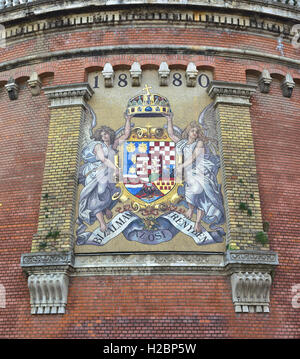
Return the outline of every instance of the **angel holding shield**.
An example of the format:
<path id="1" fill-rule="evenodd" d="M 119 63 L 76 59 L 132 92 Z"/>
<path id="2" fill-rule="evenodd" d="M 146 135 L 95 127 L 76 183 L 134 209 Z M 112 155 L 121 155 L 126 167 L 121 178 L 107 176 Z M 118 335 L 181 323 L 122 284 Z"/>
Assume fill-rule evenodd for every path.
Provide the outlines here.
<path id="1" fill-rule="evenodd" d="M 224 213 L 222 201 L 222 196 L 220 186 L 217 181 L 216 174 L 219 168 L 219 157 L 211 155 L 207 153 L 207 143 L 211 139 L 204 135 L 203 131 L 200 125 L 194 121 L 189 124 L 183 132 L 179 133 L 175 133 L 173 122 L 173 113 L 166 115 L 167 121 L 167 128 L 169 136 L 176 144 L 176 153 L 182 155 L 183 159 L 182 163 L 176 167 L 177 177 L 184 173 L 184 195 L 188 208 L 185 214 L 186 218 L 191 219 L 196 211 L 196 220 L 194 226 L 194 231 L 198 233 L 202 232 L 201 221 L 209 223 L 211 227 L 224 223 Z"/>
<path id="2" fill-rule="evenodd" d="M 86 227 L 84 223 L 91 225 L 98 219 L 101 231 L 104 232 L 108 229 L 104 216 L 108 219 L 112 219 L 112 209 L 117 201 L 113 199 L 113 195 L 118 192 L 115 183 L 115 176 L 120 169 L 114 164 L 114 157 L 117 152 L 118 146 L 130 136 L 131 124 L 131 120 L 132 116 L 125 114 L 125 120 L 124 133 L 117 138 L 114 130 L 107 126 L 102 126 L 94 132 L 89 143 L 83 148 L 82 157 L 84 164 L 80 169 L 80 181 L 84 186 L 80 194 L 79 203 L 79 213 L 78 222 L 83 226 L 78 228 L 77 233 L 80 234 Z"/>

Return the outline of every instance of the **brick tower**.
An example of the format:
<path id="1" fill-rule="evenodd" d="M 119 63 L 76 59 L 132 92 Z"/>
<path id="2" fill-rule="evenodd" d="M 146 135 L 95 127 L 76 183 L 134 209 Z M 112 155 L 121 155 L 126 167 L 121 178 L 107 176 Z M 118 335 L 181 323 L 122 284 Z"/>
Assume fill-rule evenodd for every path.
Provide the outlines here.
<path id="1" fill-rule="evenodd" d="M 0 338 L 299 338 L 300 302 L 299 176 L 300 136 L 299 123 L 300 101 L 300 1 L 216 0 L 172 1 L 32 0 L 0 1 L 0 124 L 1 128 L 0 187 Z"/>

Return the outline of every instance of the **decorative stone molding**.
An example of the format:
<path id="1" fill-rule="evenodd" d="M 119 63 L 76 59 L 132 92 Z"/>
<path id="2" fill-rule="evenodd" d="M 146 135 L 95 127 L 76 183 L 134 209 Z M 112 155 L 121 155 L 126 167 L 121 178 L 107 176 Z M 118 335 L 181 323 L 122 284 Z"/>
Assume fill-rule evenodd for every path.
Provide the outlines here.
<path id="1" fill-rule="evenodd" d="M 243 264 L 268 265 L 276 266 L 280 263 L 278 261 L 278 257 L 277 253 L 269 251 L 252 251 L 234 250 L 232 251 L 227 251 L 225 254 L 225 265 Z"/>
<path id="2" fill-rule="evenodd" d="M 248 84 L 236 83 L 221 81 L 211 81 L 207 89 L 209 96 L 215 100 L 215 104 L 222 103 L 236 105 L 251 106 L 250 98 L 256 91 L 257 85 Z"/>
<path id="3" fill-rule="evenodd" d="M 69 276 L 65 273 L 42 273 L 40 274 L 33 274 L 29 276 L 28 281 L 28 286 L 30 294 L 31 314 L 65 314 L 65 309 L 67 302 L 68 292 Z"/>
<path id="4" fill-rule="evenodd" d="M 285 78 L 281 85 L 282 92 L 283 96 L 289 98 L 292 96 L 293 90 L 295 86 L 295 83 L 291 75 L 288 73 Z"/>
<path id="5" fill-rule="evenodd" d="M 132 82 L 132 86 L 136 87 L 140 86 L 141 82 L 142 72 L 142 70 L 139 63 L 138 62 L 134 62 L 131 67 L 130 72 Z"/>
<path id="6" fill-rule="evenodd" d="M 168 64 L 166 62 L 162 62 L 160 65 L 158 72 L 159 80 L 159 85 L 162 86 L 168 86 L 170 70 Z"/>
<path id="7" fill-rule="evenodd" d="M 270 75 L 269 71 L 265 69 L 264 69 L 258 81 L 258 85 L 261 92 L 264 93 L 269 93 L 270 87 L 272 81 L 272 77 Z"/>
<path id="8" fill-rule="evenodd" d="M 278 264 L 277 253 L 266 251 L 248 251 L 236 250 L 234 251 L 228 251 L 223 254 L 218 253 L 214 254 L 198 253 L 164 253 L 142 254 L 135 253 L 121 254 L 103 254 L 99 255 L 77 254 L 75 258 L 73 275 L 80 275 L 86 273 L 93 273 L 99 275 L 104 275 L 121 274 L 125 275 L 132 274 L 172 274 L 185 274 L 218 273 L 222 275 L 229 275 L 239 271 L 253 271 L 256 267 L 265 272 L 271 272 Z"/>
<path id="9" fill-rule="evenodd" d="M 145 254 L 129 253 L 127 254 L 77 255 L 75 258 L 74 271 L 71 275 L 139 275 L 162 274 L 173 274 L 190 275 L 203 273 L 208 274 L 224 273 L 224 260 L 222 254 L 208 254 L 191 253 L 171 254 L 165 253 Z"/>
<path id="10" fill-rule="evenodd" d="M 251 312 L 264 313 L 269 313 L 269 301 L 271 282 L 272 284 L 271 274 L 279 263 L 277 254 L 275 252 L 267 251 L 247 251 L 238 250 L 234 251 L 226 251 L 224 263 L 227 268 L 227 273 L 231 275 L 232 298 L 236 313 L 247 313 Z"/>
<path id="11" fill-rule="evenodd" d="M 12 78 L 10 78 L 5 86 L 7 92 L 9 96 L 9 99 L 13 101 L 18 99 L 19 87 L 15 82 L 16 81 Z"/>
<path id="12" fill-rule="evenodd" d="M 30 253 L 22 254 L 21 259 L 21 266 L 24 270 L 28 270 L 33 267 L 58 266 L 73 266 L 75 259 L 73 252 L 66 253 L 54 252 L 53 253 L 49 252 L 50 253 Z"/>
<path id="13" fill-rule="evenodd" d="M 299 0 L 250 0 L 240 0 L 238 5 L 240 11 L 248 14 L 252 12 L 260 12 L 266 15 L 278 15 L 285 16 L 293 20 L 296 19 L 300 9 L 299 6 Z M 9 10 L 9 20 L 14 16 L 19 18 L 21 13 L 24 16 L 30 16 L 30 12 L 26 12 L 26 7 L 30 7 L 32 12 L 44 14 L 48 12 L 53 13 L 66 9 L 63 1 L 59 1 L 51 2 L 51 6 L 49 6 L 49 2 L 45 1 L 29 0 L 0 0 L 0 10 Z M 175 0 L 168 0 L 168 5 L 180 5 L 184 8 L 187 5 L 201 7 L 202 12 L 214 6 L 215 10 L 229 10 L 236 9 L 236 4 L 233 2 L 227 2 L 223 0 L 187 0 L 183 3 L 179 3 Z M 71 11 L 93 6 L 95 4 L 95 0 L 72 0 L 72 3 L 68 7 Z M 124 0 L 121 4 L 126 6 L 142 4 L 153 4 L 153 1 L 149 0 Z M 117 3 L 114 1 L 108 2 L 104 0 L 97 0 L 97 5 L 102 6 L 112 7 Z M 166 0 L 157 0 L 154 4 L 166 4 Z M 173 15 L 173 11 L 166 12 L 171 16 Z M 18 5 L 22 5 L 17 7 L 12 5 Z M 127 15 L 127 19 L 131 19 Z"/>
<path id="14" fill-rule="evenodd" d="M 50 105 L 51 108 L 65 107 L 81 105 L 81 106 L 85 106 L 86 102 L 91 98 L 94 92 L 88 83 L 81 83 L 79 84 L 53 86 L 44 88 L 44 92 L 46 96 L 50 99 L 51 104 Z"/>
<path id="15" fill-rule="evenodd" d="M 187 87 L 195 87 L 197 79 L 198 71 L 195 64 L 191 62 L 190 62 L 187 67 L 186 72 L 186 83 Z"/>
<path id="16" fill-rule="evenodd" d="M 109 88 L 113 87 L 114 77 L 114 71 L 112 65 L 109 63 L 105 63 L 102 73 L 103 77 L 104 77 L 104 81 L 105 87 Z"/>
<path id="17" fill-rule="evenodd" d="M 261 313 L 259 312 L 269 313 L 269 297 L 272 280 L 270 273 L 254 272 L 239 272 L 231 275 L 232 297 L 236 313 L 240 313 L 243 312 L 248 313 L 254 312 Z"/>
<path id="18" fill-rule="evenodd" d="M 21 255 L 21 266 L 23 270 L 28 277 L 28 286 L 30 294 L 31 314 L 64 314 L 67 302 L 68 290 L 69 276 L 73 269 L 75 258 L 73 253 L 64 253 L 54 252 L 52 253 L 29 253 Z"/>
<path id="19" fill-rule="evenodd" d="M 40 94 L 41 90 L 42 84 L 37 73 L 35 71 L 31 76 L 29 80 L 27 82 L 31 92 L 32 96 L 37 96 Z"/>

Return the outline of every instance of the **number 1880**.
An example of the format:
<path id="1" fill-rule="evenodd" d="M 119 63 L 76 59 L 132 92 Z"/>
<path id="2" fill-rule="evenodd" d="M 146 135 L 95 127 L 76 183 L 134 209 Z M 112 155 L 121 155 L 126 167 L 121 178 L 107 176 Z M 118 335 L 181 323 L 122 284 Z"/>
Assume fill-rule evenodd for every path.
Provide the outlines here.
<path id="1" fill-rule="evenodd" d="M 198 80 L 197 82 L 199 86 L 203 88 L 207 88 L 208 87 L 210 82 L 209 77 L 205 74 L 201 74 L 198 76 Z M 120 73 L 117 79 L 117 84 L 120 88 L 127 87 L 128 83 L 128 75 L 125 73 Z M 183 81 L 182 76 L 180 73 L 176 72 L 177 73 L 173 73 L 171 80 L 172 85 L 178 87 L 179 87 L 183 85 Z M 94 87 L 92 88 L 99 88 L 99 76 L 95 76 L 94 81 Z"/>

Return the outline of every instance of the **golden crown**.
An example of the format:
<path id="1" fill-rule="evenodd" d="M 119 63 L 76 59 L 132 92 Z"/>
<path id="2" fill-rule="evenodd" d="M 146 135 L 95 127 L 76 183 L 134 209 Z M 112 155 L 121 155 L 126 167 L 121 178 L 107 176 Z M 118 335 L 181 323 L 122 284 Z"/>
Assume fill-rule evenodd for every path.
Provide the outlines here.
<path id="1" fill-rule="evenodd" d="M 151 94 L 150 91 L 151 87 L 150 88 L 147 84 L 143 90 L 147 93 L 138 95 L 130 99 L 127 106 L 127 113 L 136 117 L 162 117 L 164 113 L 165 115 L 171 112 L 170 104 L 167 98 L 163 96 L 156 94 Z"/>

